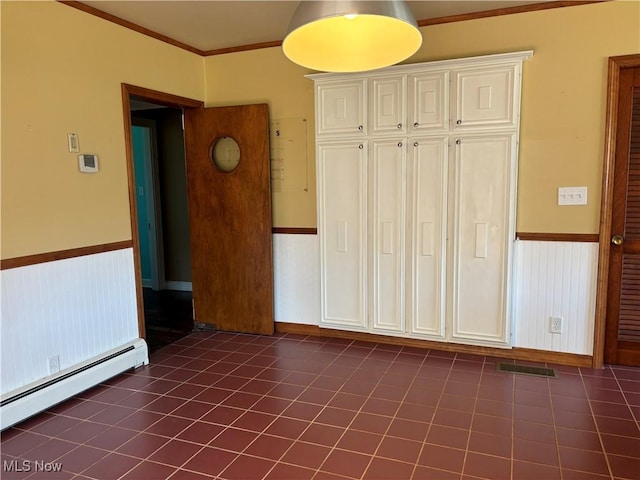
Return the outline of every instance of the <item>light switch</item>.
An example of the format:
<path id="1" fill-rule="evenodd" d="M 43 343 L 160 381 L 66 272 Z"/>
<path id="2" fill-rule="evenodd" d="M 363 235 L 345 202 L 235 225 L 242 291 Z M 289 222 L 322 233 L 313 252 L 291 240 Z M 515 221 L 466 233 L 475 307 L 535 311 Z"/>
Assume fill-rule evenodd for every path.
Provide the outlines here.
<path id="1" fill-rule="evenodd" d="M 68 140 L 68 146 L 69 152 L 73 153 L 75 152 L 76 153 L 80 151 L 79 148 L 79 144 L 78 135 L 75 133 L 69 133 L 67 134 Z"/>
<path id="2" fill-rule="evenodd" d="M 558 187 L 558 205 L 587 205 L 587 189 L 586 185 L 581 187 Z"/>

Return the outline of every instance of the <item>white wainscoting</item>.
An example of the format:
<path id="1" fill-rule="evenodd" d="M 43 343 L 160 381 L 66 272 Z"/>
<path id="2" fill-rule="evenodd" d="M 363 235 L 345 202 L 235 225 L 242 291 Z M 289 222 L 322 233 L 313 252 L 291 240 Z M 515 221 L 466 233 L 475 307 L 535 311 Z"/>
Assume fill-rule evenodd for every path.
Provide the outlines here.
<path id="1" fill-rule="evenodd" d="M 320 281 L 319 258 L 319 241 L 317 235 L 292 234 L 273 234 L 275 317 L 276 322 L 282 322 L 303 324 L 318 325 L 320 316 Z"/>
<path id="2" fill-rule="evenodd" d="M 138 332 L 133 252 L 130 248 L 0 271 L 1 291 L 2 295 L 0 332 L 1 362 L 0 387 L 3 394 L 50 376 L 49 367 L 49 358 L 58 355 L 60 370 L 68 368 L 138 338 Z"/>
<path id="3" fill-rule="evenodd" d="M 597 271 L 598 243 L 573 242 L 517 241 L 515 273 L 516 282 L 515 291 L 514 339 L 513 346 L 519 347 L 569 353 L 592 355 L 593 347 Z M 551 316 L 563 318 L 563 330 L 561 334 L 552 334 L 549 330 L 549 320 Z"/>

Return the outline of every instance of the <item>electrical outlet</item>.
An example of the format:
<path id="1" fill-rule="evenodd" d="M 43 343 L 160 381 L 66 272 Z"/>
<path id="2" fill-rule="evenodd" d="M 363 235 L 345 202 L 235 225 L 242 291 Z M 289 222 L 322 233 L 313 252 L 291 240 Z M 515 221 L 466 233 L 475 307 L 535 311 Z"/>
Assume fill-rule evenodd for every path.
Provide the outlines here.
<path id="1" fill-rule="evenodd" d="M 54 374 L 58 373 L 60 370 L 60 364 L 59 355 L 54 355 L 56 356 L 51 356 L 49 359 L 49 374 L 53 375 Z"/>
<path id="2" fill-rule="evenodd" d="M 550 332 L 554 334 L 561 334 L 562 332 L 562 317 L 550 317 Z"/>

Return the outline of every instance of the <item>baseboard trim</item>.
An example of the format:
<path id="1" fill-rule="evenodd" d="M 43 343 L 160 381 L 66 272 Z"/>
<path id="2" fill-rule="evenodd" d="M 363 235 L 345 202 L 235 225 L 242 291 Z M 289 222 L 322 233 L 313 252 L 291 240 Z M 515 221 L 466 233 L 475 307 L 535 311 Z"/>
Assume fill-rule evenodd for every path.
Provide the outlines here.
<path id="1" fill-rule="evenodd" d="M 387 336 L 361 332 L 355 332 L 322 328 L 318 326 L 283 322 L 275 322 L 275 329 L 276 333 L 287 333 L 312 336 L 340 338 L 368 342 L 374 342 L 404 346 L 438 350 L 459 353 L 474 354 L 500 358 L 525 361 L 547 363 L 577 367 L 592 367 L 592 356 L 515 347 L 510 349 L 446 343 L 417 339 Z"/>
<path id="2" fill-rule="evenodd" d="M 192 282 L 178 281 L 167 281 L 169 280 L 165 281 L 165 289 L 169 290 L 180 291 L 192 291 Z"/>

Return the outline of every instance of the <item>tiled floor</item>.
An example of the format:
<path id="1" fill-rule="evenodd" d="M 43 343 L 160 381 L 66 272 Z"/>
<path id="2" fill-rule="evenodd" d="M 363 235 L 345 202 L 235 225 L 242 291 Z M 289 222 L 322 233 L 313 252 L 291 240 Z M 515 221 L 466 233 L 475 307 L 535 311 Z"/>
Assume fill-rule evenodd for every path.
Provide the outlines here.
<path id="1" fill-rule="evenodd" d="M 558 380 L 495 372 L 495 359 L 369 343 L 288 335 L 269 337 L 202 332 L 193 334 L 153 354 L 152 365 L 118 377 L 1 434 L 3 479 L 208 479 L 396 479 L 640 479 L 640 369 L 618 367 L 595 370 L 558 367 Z M 62 463 L 62 472 L 35 472 L 36 461 Z M 31 472 L 8 472 L 13 466 L 31 466 Z"/>

